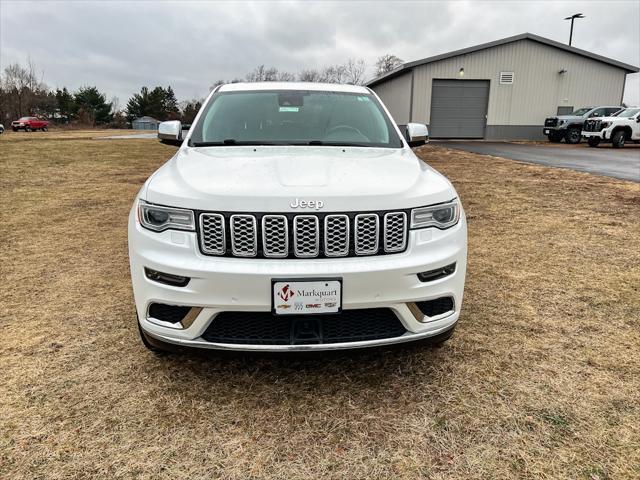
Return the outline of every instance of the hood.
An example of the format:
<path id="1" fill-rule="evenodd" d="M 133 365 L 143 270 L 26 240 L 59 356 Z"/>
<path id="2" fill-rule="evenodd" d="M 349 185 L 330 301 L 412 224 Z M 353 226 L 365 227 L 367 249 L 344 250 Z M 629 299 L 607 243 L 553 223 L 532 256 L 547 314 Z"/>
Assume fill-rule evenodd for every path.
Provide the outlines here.
<path id="1" fill-rule="evenodd" d="M 567 115 L 559 115 L 550 118 L 556 118 L 561 121 L 582 121 L 583 117 L 581 116 Z"/>
<path id="2" fill-rule="evenodd" d="M 322 202 L 321 212 L 384 210 L 419 206 L 447 201 L 455 197 L 455 191 L 447 179 L 418 159 L 410 149 L 338 147 L 274 146 L 242 146 L 190 148 L 185 146 L 150 178 L 141 197 L 152 203 L 202 210 L 233 212 L 310 212 L 318 209 L 318 201 Z M 312 201 L 314 206 L 305 208 L 295 205 Z"/>
<path id="3" fill-rule="evenodd" d="M 590 119 L 591 120 L 596 120 L 604 122 L 606 121 L 611 122 L 621 121 L 628 120 L 635 121 L 633 117 L 628 117 L 606 116 L 608 117 L 598 117 Z"/>

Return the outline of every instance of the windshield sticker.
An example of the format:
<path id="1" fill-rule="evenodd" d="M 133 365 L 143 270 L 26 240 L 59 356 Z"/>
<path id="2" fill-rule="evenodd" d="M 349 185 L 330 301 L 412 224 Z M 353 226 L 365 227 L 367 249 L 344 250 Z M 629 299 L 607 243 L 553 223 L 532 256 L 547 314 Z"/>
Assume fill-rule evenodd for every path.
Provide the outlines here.
<path id="1" fill-rule="evenodd" d="M 299 112 L 299 107 L 295 106 L 280 106 L 279 108 L 279 112 Z"/>

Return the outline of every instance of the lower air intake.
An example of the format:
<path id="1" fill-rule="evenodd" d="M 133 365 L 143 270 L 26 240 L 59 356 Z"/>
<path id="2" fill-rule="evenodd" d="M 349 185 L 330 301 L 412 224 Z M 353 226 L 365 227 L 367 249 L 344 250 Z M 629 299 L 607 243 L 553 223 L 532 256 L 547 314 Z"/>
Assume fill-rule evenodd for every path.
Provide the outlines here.
<path id="1" fill-rule="evenodd" d="M 436 299 L 427 301 L 417 302 L 416 301 L 416 305 L 425 316 L 431 317 L 443 314 L 454 310 L 454 301 L 452 297 L 441 297 Z"/>
<path id="2" fill-rule="evenodd" d="M 180 322 L 184 319 L 191 309 L 191 307 L 169 305 L 157 303 L 153 303 L 149 306 L 148 313 L 148 317 L 162 321 L 175 324 Z"/>
<path id="3" fill-rule="evenodd" d="M 275 316 L 268 312 L 223 312 L 216 316 L 202 336 L 203 339 L 209 342 L 233 344 L 276 345 L 326 344 L 364 341 L 391 338 L 403 335 L 407 331 L 391 309 L 378 308 L 373 309 L 345 310 L 339 314 L 317 315 L 297 315 Z"/>

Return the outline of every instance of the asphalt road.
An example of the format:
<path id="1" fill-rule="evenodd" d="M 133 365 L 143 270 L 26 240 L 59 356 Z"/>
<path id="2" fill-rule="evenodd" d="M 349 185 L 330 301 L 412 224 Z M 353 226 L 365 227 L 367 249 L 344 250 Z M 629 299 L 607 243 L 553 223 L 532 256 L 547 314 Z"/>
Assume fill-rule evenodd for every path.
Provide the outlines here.
<path id="1" fill-rule="evenodd" d="M 631 181 L 640 182 L 640 145 L 630 144 L 621 149 L 614 149 L 607 145 L 593 149 L 584 144 L 573 146 L 554 146 L 530 144 L 519 144 L 503 142 L 463 141 L 439 141 L 433 140 L 431 143 L 445 147 L 471 152 L 549 166 L 564 168 Z"/>

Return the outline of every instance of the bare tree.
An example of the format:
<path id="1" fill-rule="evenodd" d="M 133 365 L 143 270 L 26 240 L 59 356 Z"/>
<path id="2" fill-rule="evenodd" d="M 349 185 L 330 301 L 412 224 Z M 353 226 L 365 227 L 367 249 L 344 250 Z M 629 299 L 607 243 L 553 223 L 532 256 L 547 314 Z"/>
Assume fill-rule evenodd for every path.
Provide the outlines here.
<path id="1" fill-rule="evenodd" d="M 251 72 L 245 76 L 247 82 L 265 82 L 278 81 L 279 77 L 279 73 L 277 68 L 273 67 L 266 68 L 264 65 L 259 65 Z"/>
<path id="2" fill-rule="evenodd" d="M 394 55 L 390 54 L 386 54 L 379 57 L 376 63 L 376 75 L 379 76 L 391 71 L 400 66 L 405 62 L 402 59 Z"/>
<path id="3" fill-rule="evenodd" d="M 49 106 L 48 91 L 47 87 L 43 82 L 38 80 L 34 63 L 28 58 L 26 68 L 17 63 L 11 64 L 6 67 L 2 76 L 0 84 L 3 93 L 2 104 L 3 115 L 17 118 L 24 115 L 35 114 L 41 109 L 50 110 Z"/>
<path id="4" fill-rule="evenodd" d="M 366 63 L 364 59 L 359 59 L 349 58 L 347 62 L 344 67 L 345 71 L 345 75 L 344 73 L 346 83 L 357 85 L 362 85 L 364 82 L 365 74 L 367 67 Z"/>
<path id="5" fill-rule="evenodd" d="M 325 83 L 330 83 L 341 84 L 345 83 L 346 69 L 344 65 L 329 65 L 331 66 L 326 66 L 321 70 L 320 75 L 319 81 Z"/>
<path id="6" fill-rule="evenodd" d="M 319 82 L 320 80 L 320 74 L 317 70 L 313 69 L 306 69 L 301 71 L 298 75 L 298 80 L 302 82 Z"/>
<path id="7" fill-rule="evenodd" d="M 295 81 L 296 77 L 295 74 L 288 72 L 283 71 L 279 72 L 277 76 L 277 80 L 281 82 L 291 82 Z"/>

